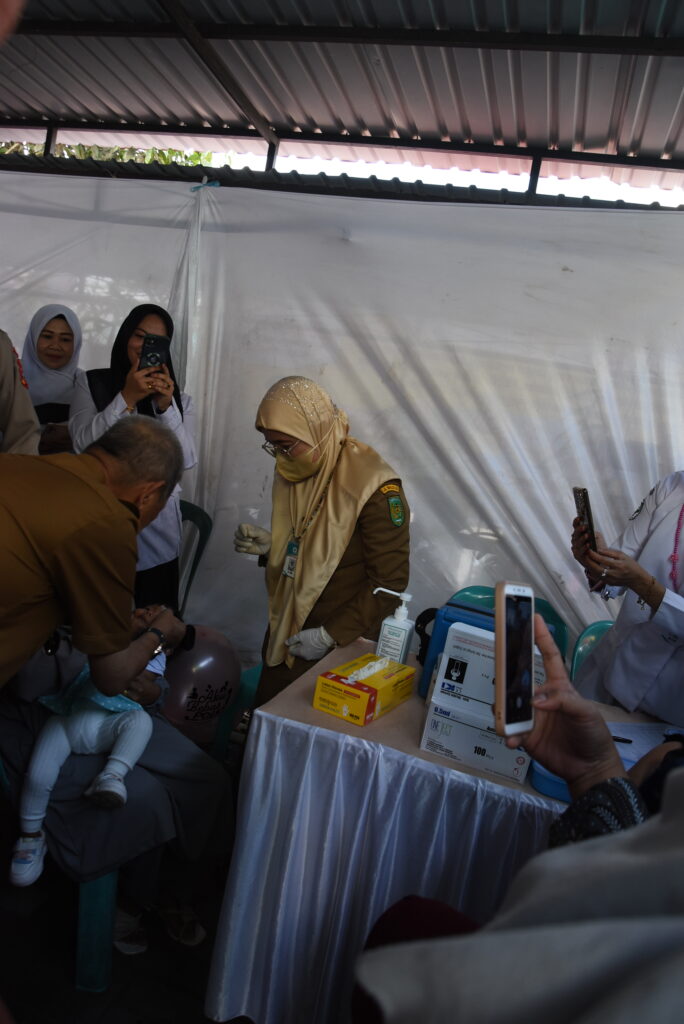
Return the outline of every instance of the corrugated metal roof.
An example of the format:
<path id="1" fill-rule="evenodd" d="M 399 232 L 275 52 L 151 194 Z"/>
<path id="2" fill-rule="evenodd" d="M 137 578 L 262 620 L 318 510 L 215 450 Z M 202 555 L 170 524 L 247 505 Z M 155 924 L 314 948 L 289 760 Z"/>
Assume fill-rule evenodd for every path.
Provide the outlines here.
<path id="1" fill-rule="evenodd" d="M 51 125 L 71 131 L 85 127 L 122 134 L 135 130 L 159 140 L 193 136 L 201 149 L 220 147 L 264 152 L 268 141 L 278 141 L 279 153 L 407 162 L 442 167 L 499 169 L 527 174 L 533 157 L 542 159 L 540 175 L 597 174 L 586 154 L 608 158 L 601 169 L 619 182 L 674 184 L 672 169 L 684 170 L 684 4 L 670 0 L 547 0 L 473 0 L 469 4 L 449 0 L 252 0 L 248 3 L 176 0 L 29 0 L 20 30 L 0 51 L 0 125 Z"/>

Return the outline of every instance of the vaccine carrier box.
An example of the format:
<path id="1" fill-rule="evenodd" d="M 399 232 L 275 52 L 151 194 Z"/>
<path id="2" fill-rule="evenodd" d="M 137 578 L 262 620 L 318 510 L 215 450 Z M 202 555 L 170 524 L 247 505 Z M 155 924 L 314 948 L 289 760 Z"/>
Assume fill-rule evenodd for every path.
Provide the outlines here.
<path id="1" fill-rule="evenodd" d="M 365 725 L 378 718 L 409 698 L 413 691 L 415 668 L 372 653 L 367 653 L 337 668 L 322 673 L 317 678 L 313 701 L 313 707 L 360 726 Z"/>
<path id="2" fill-rule="evenodd" d="M 427 712 L 420 747 L 465 766 L 478 768 L 520 782 L 524 781 L 531 759 L 522 749 L 509 749 L 495 730 L 493 707 L 494 699 L 494 634 L 489 630 L 455 621 L 448 630 L 443 653 L 427 698 Z M 535 654 L 535 684 L 540 685 L 545 679 L 541 655 Z"/>

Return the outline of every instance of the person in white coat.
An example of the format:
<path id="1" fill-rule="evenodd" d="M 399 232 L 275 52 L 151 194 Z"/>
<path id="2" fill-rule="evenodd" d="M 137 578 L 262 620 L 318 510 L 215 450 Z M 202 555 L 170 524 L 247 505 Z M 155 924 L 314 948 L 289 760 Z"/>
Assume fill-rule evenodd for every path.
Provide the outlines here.
<path id="1" fill-rule="evenodd" d="M 145 335 L 165 336 L 170 346 L 174 327 L 172 318 L 165 309 L 152 303 L 134 307 L 122 324 L 113 343 L 109 369 L 79 371 L 71 409 L 69 428 L 75 451 L 81 452 L 121 418 L 131 415 L 144 415 L 152 417 L 173 431 L 182 447 L 185 470 L 192 468 L 197 461 L 194 437 L 194 412 L 191 397 L 179 390 L 170 355 L 163 364 L 139 369 L 140 357 Z M 180 508 L 180 489 L 178 485 L 158 518 L 138 535 L 138 560 L 135 591 L 136 607 L 159 603 L 177 610 L 179 578 L 178 558 L 180 551 L 182 528 Z"/>
<path id="2" fill-rule="evenodd" d="M 590 551 L 586 531 L 576 518 L 572 538 L 573 555 L 585 568 L 590 586 L 607 600 L 625 595 L 615 623 L 584 661 L 575 684 L 583 695 L 605 702 L 617 702 L 628 710 L 638 710 L 684 728 L 684 539 L 681 535 L 684 524 L 684 472 L 677 472 L 660 481 L 631 516 L 625 529 L 611 547 L 606 547 L 598 533 L 598 552 Z"/>

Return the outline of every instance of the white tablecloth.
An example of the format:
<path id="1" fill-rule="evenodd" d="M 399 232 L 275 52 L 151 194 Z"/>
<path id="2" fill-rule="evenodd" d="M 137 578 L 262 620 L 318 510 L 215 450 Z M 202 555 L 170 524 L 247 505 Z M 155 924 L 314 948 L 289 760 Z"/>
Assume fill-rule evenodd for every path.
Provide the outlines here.
<path id="1" fill-rule="evenodd" d="M 205 1008 L 208 1017 L 220 1022 L 245 1014 L 258 1024 L 326 1024 L 346 1019 L 355 961 L 375 920 L 390 904 L 411 893 L 439 899 L 482 921 L 493 915 L 517 869 L 545 843 L 549 824 L 560 805 L 513 782 L 509 786 L 454 769 L 441 759 L 418 749 L 424 703 L 416 697 L 370 725 L 360 729 L 310 707 L 316 673 L 308 674 L 254 714 L 247 743 L 240 787 L 236 844 L 216 938 Z M 337 665 L 358 653 L 357 644 L 328 656 L 326 667 Z"/>

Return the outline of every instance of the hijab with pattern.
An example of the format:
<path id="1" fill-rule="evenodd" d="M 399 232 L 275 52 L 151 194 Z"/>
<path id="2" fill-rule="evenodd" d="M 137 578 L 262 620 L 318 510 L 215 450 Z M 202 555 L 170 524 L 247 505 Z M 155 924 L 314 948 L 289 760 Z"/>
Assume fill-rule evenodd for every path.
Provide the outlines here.
<path id="1" fill-rule="evenodd" d="M 173 320 L 168 312 L 164 308 L 154 304 L 141 304 L 133 309 L 127 316 L 118 330 L 112 349 L 110 360 L 110 374 L 111 400 L 121 391 L 125 384 L 126 377 L 131 368 L 128 353 L 128 343 L 133 333 L 144 318 L 149 315 L 156 315 L 164 322 L 167 338 L 171 341 L 174 330 Z M 183 409 L 180 392 L 169 352 L 167 364 L 168 372 L 174 383 L 174 400 L 183 418 Z M 152 398 L 148 396 L 137 403 L 136 409 L 139 414 L 154 416 Z"/>
<path id="2" fill-rule="evenodd" d="M 72 400 L 82 340 L 82 332 L 79 320 L 74 311 L 64 305 L 50 304 L 40 308 L 32 317 L 23 347 L 21 359 L 32 403 L 36 406 L 52 403 L 70 405 Z M 53 369 L 42 363 L 37 352 L 37 344 L 39 336 L 47 324 L 57 317 L 63 318 L 73 333 L 74 341 L 72 356 L 67 364 L 60 369 Z"/>
<path id="3" fill-rule="evenodd" d="M 274 474 L 272 497 L 272 545 L 266 570 L 270 632 L 266 661 L 267 665 L 292 664 L 292 656 L 288 654 L 285 640 L 301 630 L 310 612 L 338 565 L 350 541 L 360 512 L 372 494 L 387 481 L 397 478 L 397 473 L 370 447 L 349 436 L 347 414 L 336 407 L 325 390 L 313 381 L 298 375 L 281 379 L 270 388 L 259 405 L 255 424 L 258 431 L 273 430 L 298 439 L 319 450 L 320 468 L 316 474 L 296 483 L 287 482 L 276 470 Z M 288 545 L 293 539 L 299 542 L 294 578 L 282 574 Z"/>

